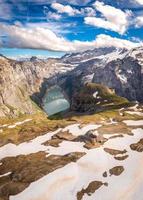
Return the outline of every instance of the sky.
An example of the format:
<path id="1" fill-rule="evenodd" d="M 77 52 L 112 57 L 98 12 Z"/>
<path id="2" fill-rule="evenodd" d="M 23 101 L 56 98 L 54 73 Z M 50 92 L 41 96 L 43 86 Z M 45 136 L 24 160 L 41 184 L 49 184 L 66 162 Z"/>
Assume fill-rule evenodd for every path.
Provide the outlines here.
<path id="1" fill-rule="evenodd" d="M 50 57 L 59 57 L 70 52 L 77 52 L 102 47 L 114 46 L 118 48 L 126 48 L 130 49 L 139 46 L 143 45 L 143 0 L 69 0 L 0 0 L 0 54 L 6 55 L 7 57 L 18 58 L 35 56 L 43 58 Z"/>

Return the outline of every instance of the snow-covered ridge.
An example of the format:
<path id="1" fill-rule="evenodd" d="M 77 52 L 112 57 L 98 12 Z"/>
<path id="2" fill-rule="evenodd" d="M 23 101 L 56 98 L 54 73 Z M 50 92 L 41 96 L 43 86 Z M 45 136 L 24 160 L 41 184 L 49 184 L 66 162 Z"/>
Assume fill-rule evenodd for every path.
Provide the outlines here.
<path id="1" fill-rule="evenodd" d="M 131 57 L 135 59 L 136 60 L 138 60 L 139 64 L 142 65 L 143 65 L 143 47 L 138 47 L 130 50 L 126 53 L 126 57 Z"/>
<path id="2" fill-rule="evenodd" d="M 88 51 L 86 51 L 81 53 L 77 53 L 69 54 L 65 55 L 62 59 L 64 62 L 68 62 L 74 64 L 87 62 L 96 59 L 100 59 L 107 63 L 112 61 L 114 60 L 121 59 L 129 57 L 131 57 L 138 60 L 143 63 L 143 47 L 138 47 L 130 50 L 118 48 L 101 48 Z"/>
<path id="3" fill-rule="evenodd" d="M 109 61 L 114 60 L 118 58 L 121 58 L 126 55 L 124 54 L 128 51 L 126 49 L 110 48 L 97 48 L 99 49 L 89 50 L 91 51 L 86 51 L 81 53 L 71 54 L 66 55 L 63 57 L 63 61 L 68 62 L 75 64 L 76 63 L 80 63 L 87 62 L 94 59 L 103 59 L 108 62 L 111 62 Z"/>

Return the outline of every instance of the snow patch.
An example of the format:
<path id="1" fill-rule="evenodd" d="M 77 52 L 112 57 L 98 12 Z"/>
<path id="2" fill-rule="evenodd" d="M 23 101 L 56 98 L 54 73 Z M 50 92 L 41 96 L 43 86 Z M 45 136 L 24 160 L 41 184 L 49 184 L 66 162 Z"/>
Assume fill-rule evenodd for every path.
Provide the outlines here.
<path id="1" fill-rule="evenodd" d="M 120 80 L 122 83 L 127 83 L 127 77 L 123 74 L 118 73 L 117 76 Z"/>
<path id="2" fill-rule="evenodd" d="M 143 126 L 143 120 L 124 120 L 123 122 L 128 126 Z"/>
<path id="3" fill-rule="evenodd" d="M 97 90 L 93 95 L 94 98 L 97 98 L 99 92 Z"/>
<path id="4" fill-rule="evenodd" d="M 0 175 L 0 178 L 6 176 L 10 175 L 12 172 L 8 172 L 2 175 Z"/>
<path id="5" fill-rule="evenodd" d="M 16 124 L 10 125 L 8 127 L 9 129 L 14 128 L 18 125 L 19 125 L 23 124 L 32 120 L 33 119 L 26 119 L 26 120 L 19 122 L 14 123 Z"/>
<path id="6" fill-rule="evenodd" d="M 100 127 L 102 126 L 100 125 L 90 124 L 83 127 L 84 128 L 79 128 L 80 124 L 72 124 L 74 125 L 70 125 L 63 129 L 63 133 L 65 131 L 69 131 L 71 134 L 75 136 L 84 135 L 89 131 L 91 130 L 95 130 L 99 128 Z"/>
<path id="7" fill-rule="evenodd" d="M 77 192 L 81 191 L 84 187 L 84 189 L 93 181 L 100 181 L 108 183 L 108 187 L 103 186 L 94 193 L 90 195 L 85 194 L 83 197 L 84 200 L 91 200 L 96 199 L 109 200 L 113 199 L 120 200 L 118 199 L 126 200 L 135 199 L 142 200 L 142 192 L 141 188 L 143 187 L 143 178 L 142 167 L 143 163 L 142 154 L 135 152 L 130 149 L 130 145 L 140 140 L 143 136 L 143 129 L 133 129 L 133 136 L 125 135 L 125 138 L 116 138 L 107 141 L 103 147 L 95 148 L 97 149 L 88 150 L 87 154 L 81 158 L 75 163 L 71 163 L 61 168 L 56 170 L 49 174 L 34 182 L 27 188 L 22 192 L 14 196 L 10 196 L 10 200 L 39 200 L 44 198 L 44 200 L 60 200 L 62 199 L 75 200 L 77 199 Z M 129 156 L 126 160 L 120 161 L 116 160 L 113 156 L 109 154 L 104 151 L 104 147 L 109 148 L 113 148 L 119 150 L 126 149 Z M 108 171 L 112 168 L 119 165 L 123 166 L 124 170 L 122 174 L 118 177 L 114 176 L 109 176 L 105 179 L 103 176 L 103 172 Z"/>

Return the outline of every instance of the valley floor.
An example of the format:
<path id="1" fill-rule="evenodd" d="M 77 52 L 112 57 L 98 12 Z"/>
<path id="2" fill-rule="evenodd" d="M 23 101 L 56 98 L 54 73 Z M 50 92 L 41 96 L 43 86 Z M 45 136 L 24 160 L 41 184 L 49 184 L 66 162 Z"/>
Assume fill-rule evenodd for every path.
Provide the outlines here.
<path id="1" fill-rule="evenodd" d="M 137 200 L 142 200 L 143 176 L 142 165 L 143 167 L 143 107 L 136 105 L 132 107 L 94 115 L 90 116 L 79 116 L 68 119 L 66 123 L 58 121 L 58 124 L 54 127 L 47 121 L 48 127 L 44 128 L 44 131 L 39 130 L 39 135 L 37 129 L 32 132 L 30 127 L 25 135 L 24 128 L 33 125 L 38 126 L 32 117 L 9 123 L 3 122 L 0 126 L 0 187 L 0 200 L 76 200 Z M 36 134 L 31 136 L 26 134 L 32 134 L 33 132 Z M 25 137 L 17 135 L 23 133 Z M 12 135 L 14 132 L 14 138 L 12 141 Z"/>

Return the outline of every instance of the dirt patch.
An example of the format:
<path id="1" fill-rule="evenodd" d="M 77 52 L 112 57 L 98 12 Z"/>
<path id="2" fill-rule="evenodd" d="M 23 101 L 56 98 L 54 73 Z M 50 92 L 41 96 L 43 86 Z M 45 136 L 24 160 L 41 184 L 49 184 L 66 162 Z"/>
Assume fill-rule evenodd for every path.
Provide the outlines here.
<path id="1" fill-rule="evenodd" d="M 110 176 L 114 175 L 117 176 L 121 175 L 124 170 L 124 167 L 122 166 L 115 166 L 117 167 L 113 167 L 113 168 L 109 170 Z"/>
<path id="2" fill-rule="evenodd" d="M 59 147 L 59 145 L 63 140 L 56 138 L 54 139 L 49 140 L 44 143 L 43 144 L 43 145 L 48 146 Z"/>
<path id="3" fill-rule="evenodd" d="M 120 154 L 124 154 L 128 152 L 125 150 L 125 149 L 121 151 L 121 150 L 112 149 L 108 148 L 104 148 L 104 151 L 110 154 L 111 155 L 112 155 L 116 156 Z"/>
<path id="4" fill-rule="evenodd" d="M 83 147 L 87 149 L 92 149 L 97 148 L 101 146 L 101 144 L 97 143 L 93 143 L 95 144 L 88 142 L 87 141 Z"/>
<path id="5" fill-rule="evenodd" d="M 126 155 L 122 156 L 115 156 L 114 158 L 117 160 L 121 161 L 126 159 L 130 156 L 129 155 Z"/>
<path id="6" fill-rule="evenodd" d="M 109 139 L 120 138 L 125 137 L 121 134 L 117 135 L 115 135 L 110 137 Z"/>
<path id="7" fill-rule="evenodd" d="M 56 134 L 53 136 L 52 137 L 53 139 L 57 138 L 63 140 L 72 141 L 77 137 L 73 135 L 67 131 L 64 132 L 60 132 Z"/>
<path id="8" fill-rule="evenodd" d="M 83 198 L 84 194 L 87 194 L 89 196 L 92 194 L 102 186 L 104 185 L 107 186 L 107 183 L 104 183 L 100 181 L 94 181 L 90 183 L 86 189 L 82 189 L 81 191 L 77 193 L 77 200 L 81 200 Z"/>
<path id="9" fill-rule="evenodd" d="M 15 157 L 8 158 L 4 158 L 2 161 L 2 165 L 0 165 L 0 174 L 4 174 L 8 172 L 12 173 L 6 177 L 1 177 L 0 180 L 0 198 L 3 198 L 4 200 L 8 200 L 9 196 L 11 195 L 15 195 L 23 191 L 30 183 L 35 181 L 52 172 L 57 169 L 62 167 L 71 162 L 75 162 L 84 155 L 86 154 L 84 153 L 76 152 L 61 156 L 52 155 L 48 157 L 47 158 L 45 152 L 40 152 L 38 153 L 32 154 L 25 156 L 23 155 Z"/>
<path id="10" fill-rule="evenodd" d="M 106 178 L 107 177 L 107 173 L 106 170 L 103 174 L 103 177 Z"/>
<path id="11" fill-rule="evenodd" d="M 116 134 L 120 133 L 127 134 L 131 134 L 131 131 L 132 129 L 126 126 L 124 123 L 121 122 L 117 124 L 105 125 L 99 128 L 98 131 L 100 134 L 106 134 L 104 133 L 109 134 Z"/>
<path id="12" fill-rule="evenodd" d="M 139 139 L 141 140 L 136 143 L 130 145 L 130 148 L 135 151 L 139 152 L 143 152 L 143 139 Z"/>
<path id="13" fill-rule="evenodd" d="M 67 131 L 65 132 L 60 132 L 52 136 L 52 138 L 44 143 L 42 144 L 48 146 L 50 146 L 48 145 L 55 147 L 59 147 L 59 145 L 62 141 L 66 140 L 67 141 L 73 141 L 76 137 L 72 135 L 72 134 Z"/>

